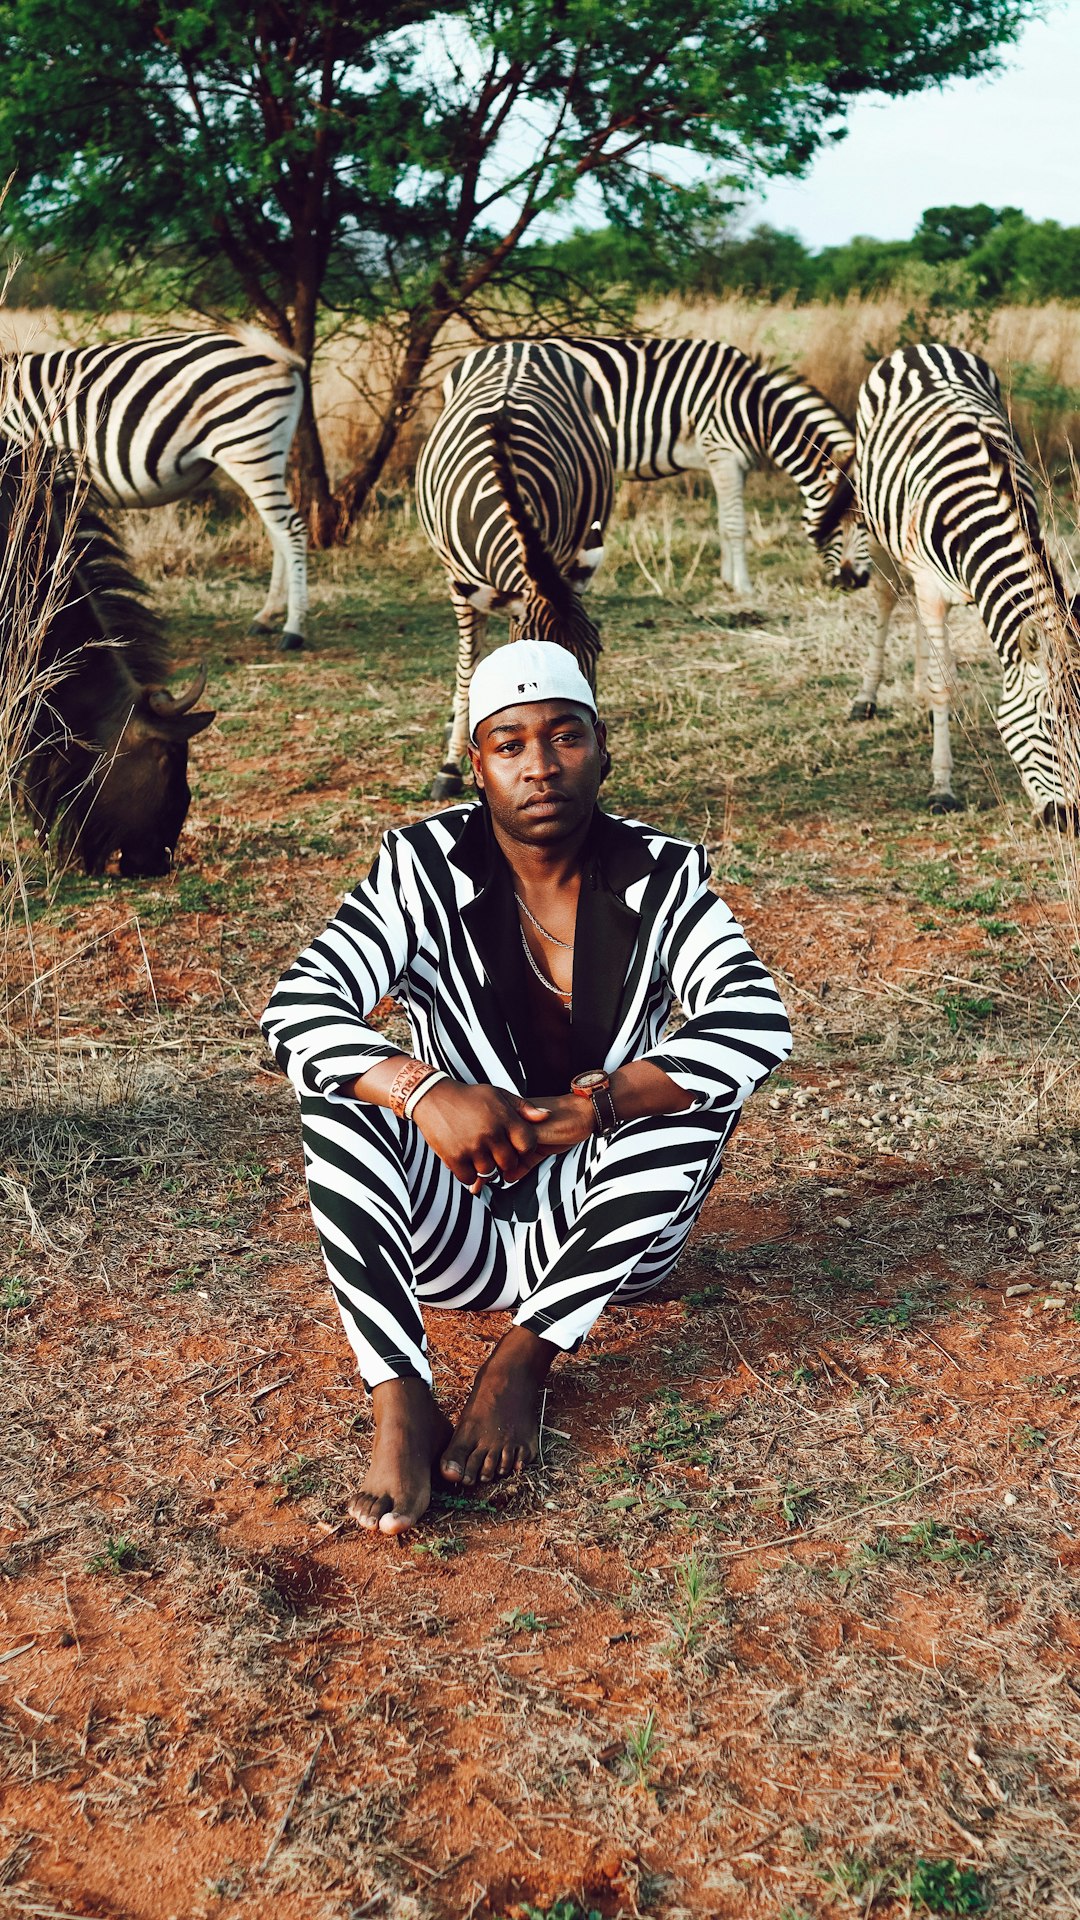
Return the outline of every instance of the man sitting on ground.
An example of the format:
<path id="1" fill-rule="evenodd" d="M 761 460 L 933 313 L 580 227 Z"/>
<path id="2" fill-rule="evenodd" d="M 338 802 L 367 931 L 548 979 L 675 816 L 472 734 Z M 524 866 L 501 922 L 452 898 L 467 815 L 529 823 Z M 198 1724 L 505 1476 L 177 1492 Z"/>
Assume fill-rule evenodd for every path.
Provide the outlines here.
<path id="1" fill-rule="evenodd" d="M 575 1351 L 609 1300 L 637 1300 L 671 1272 L 721 1167 L 721 1155 L 745 1099 L 790 1052 L 790 1026 L 775 987 L 722 901 L 709 890 L 705 850 L 603 812 L 596 801 L 607 766 L 606 737 L 589 685 L 569 653 L 549 643 L 510 642 L 477 666 L 470 692 L 470 756 L 480 799 L 387 834 L 370 874 L 276 987 L 262 1024 L 299 1096 L 311 1207 L 331 1285 L 373 1404 L 375 1431 L 370 1467 L 349 1512 L 365 1527 L 396 1535 L 414 1526 L 428 1505 L 436 1462 L 444 1482 L 467 1487 L 521 1470 L 537 1457 L 540 1393 L 556 1353 Z M 481 1368 L 455 1427 L 434 1400 L 422 1306 L 510 1311 L 514 1319 Z M 367 1022 L 388 995 L 407 1009 L 415 1057 L 404 1054 Z M 686 1023 L 664 1037 L 676 998 Z"/>

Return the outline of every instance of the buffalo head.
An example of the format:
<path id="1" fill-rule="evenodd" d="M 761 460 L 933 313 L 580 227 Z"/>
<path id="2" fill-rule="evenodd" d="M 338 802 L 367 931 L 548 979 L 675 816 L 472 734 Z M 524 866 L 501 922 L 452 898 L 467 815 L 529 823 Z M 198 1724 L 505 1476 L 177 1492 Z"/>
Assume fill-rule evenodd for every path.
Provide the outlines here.
<path id="1" fill-rule="evenodd" d="M 163 688 L 140 688 L 113 741 L 103 743 L 90 771 L 67 808 L 61 834 L 61 850 L 77 856 L 90 873 L 101 873 L 114 853 L 118 852 L 121 875 L 132 879 L 167 874 L 192 796 L 187 779 L 188 741 L 212 723 L 214 711 L 192 711 L 206 684 L 205 666 L 185 692 L 176 697 Z"/>

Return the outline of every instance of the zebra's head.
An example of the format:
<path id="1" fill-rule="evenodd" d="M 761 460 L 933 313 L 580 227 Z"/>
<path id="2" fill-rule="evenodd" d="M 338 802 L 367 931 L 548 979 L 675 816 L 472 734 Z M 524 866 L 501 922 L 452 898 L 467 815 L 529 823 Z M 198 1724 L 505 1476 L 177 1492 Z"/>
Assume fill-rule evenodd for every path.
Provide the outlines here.
<path id="1" fill-rule="evenodd" d="M 871 571 L 868 538 L 849 470 L 841 466 L 834 469 L 835 478 L 823 503 L 817 499 L 808 499 L 803 515 L 807 535 L 819 551 L 827 585 L 844 590 L 860 589 L 868 585 Z"/>
<path id="2" fill-rule="evenodd" d="M 555 643 L 569 650 L 574 655 L 595 694 L 596 688 L 596 663 L 603 646 L 598 628 L 575 593 L 567 592 L 557 605 L 545 597 L 533 595 L 522 614 L 511 618 L 511 639 L 534 639 Z"/>
<path id="3" fill-rule="evenodd" d="M 1003 692 L 996 718 L 1002 736 L 1041 824 L 1074 834 L 1080 833 L 1080 595 L 1069 601 L 1056 581 L 1053 602 L 1023 619 L 1008 645 L 999 648 L 1003 663 Z"/>

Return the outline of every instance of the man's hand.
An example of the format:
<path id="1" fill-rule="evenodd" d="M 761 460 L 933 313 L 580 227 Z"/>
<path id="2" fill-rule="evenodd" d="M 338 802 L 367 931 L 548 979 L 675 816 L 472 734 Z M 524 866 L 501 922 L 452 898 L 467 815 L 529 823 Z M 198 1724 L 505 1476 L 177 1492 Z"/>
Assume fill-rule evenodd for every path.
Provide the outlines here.
<path id="1" fill-rule="evenodd" d="M 451 1172 L 474 1192 L 479 1192 L 485 1178 L 497 1169 L 509 1183 L 519 1180 L 554 1149 L 540 1141 L 539 1129 L 548 1119 L 546 1107 L 535 1105 L 520 1096 L 489 1085 L 471 1085 L 444 1080 L 418 1101 L 412 1117 L 425 1139 Z"/>
<path id="2" fill-rule="evenodd" d="M 535 1130 L 538 1147 L 546 1154 L 564 1152 L 590 1137 L 595 1130 L 595 1115 L 592 1100 L 572 1093 L 540 1097 L 540 1107 L 546 1110 L 546 1117 L 537 1123 Z"/>

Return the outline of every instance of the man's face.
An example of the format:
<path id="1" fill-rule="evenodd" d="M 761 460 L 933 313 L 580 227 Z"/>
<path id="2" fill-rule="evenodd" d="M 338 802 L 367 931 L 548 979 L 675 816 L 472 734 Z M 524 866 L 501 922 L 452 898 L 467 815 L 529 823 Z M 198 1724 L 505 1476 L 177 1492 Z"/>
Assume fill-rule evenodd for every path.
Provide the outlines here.
<path id="1" fill-rule="evenodd" d="M 601 756 L 607 734 L 602 722 L 593 720 L 586 707 L 554 699 L 506 707 L 479 723 L 476 744 L 469 747 L 474 775 L 487 800 L 493 823 L 511 838 L 527 844 L 550 845 L 572 836 L 592 815 L 601 780 Z"/>

